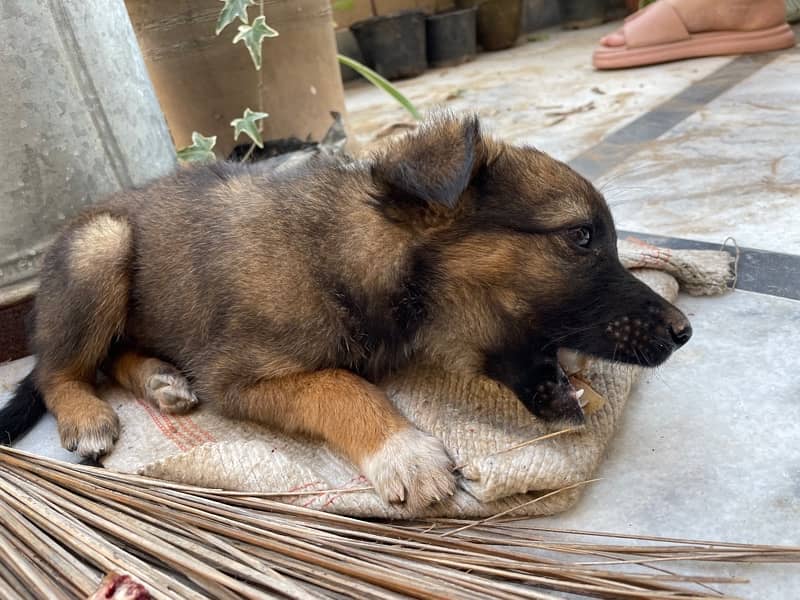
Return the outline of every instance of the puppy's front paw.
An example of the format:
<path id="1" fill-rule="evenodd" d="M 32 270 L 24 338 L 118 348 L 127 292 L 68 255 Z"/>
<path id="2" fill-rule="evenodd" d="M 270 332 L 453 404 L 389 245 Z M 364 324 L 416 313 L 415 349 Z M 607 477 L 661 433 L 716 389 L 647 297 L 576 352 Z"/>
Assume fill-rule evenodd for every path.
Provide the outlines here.
<path id="1" fill-rule="evenodd" d="M 404 504 L 411 510 L 418 510 L 452 495 L 455 490 L 455 478 L 453 472 L 453 463 L 442 443 L 434 437 L 413 428 L 409 428 L 392 435 L 379 450 L 362 461 L 362 470 L 380 496 L 389 504 Z"/>
<path id="2" fill-rule="evenodd" d="M 552 427 L 560 429 L 585 425 L 586 419 L 580 401 L 580 395 L 568 381 L 564 382 L 547 381 L 540 383 L 537 387 L 533 402 L 533 413 L 538 417 L 548 422 Z"/>
<path id="3" fill-rule="evenodd" d="M 120 430 L 119 420 L 113 409 L 105 402 L 97 400 L 95 405 L 88 407 L 83 411 L 64 414 L 60 414 L 58 418 L 58 429 L 62 445 L 66 450 L 75 451 L 83 457 L 95 459 L 108 453 L 112 448 L 119 436 Z"/>
<path id="4" fill-rule="evenodd" d="M 584 426 L 586 421 L 580 400 L 582 393 L 577 391 L 559 363 L 545 363 L 536 374 L 537 383 L 535 388 L 531 389 L 526 388 L 521 397 L 525 406 L 537 417 L 548 422 L 550 426 L 558 429 Z"/>

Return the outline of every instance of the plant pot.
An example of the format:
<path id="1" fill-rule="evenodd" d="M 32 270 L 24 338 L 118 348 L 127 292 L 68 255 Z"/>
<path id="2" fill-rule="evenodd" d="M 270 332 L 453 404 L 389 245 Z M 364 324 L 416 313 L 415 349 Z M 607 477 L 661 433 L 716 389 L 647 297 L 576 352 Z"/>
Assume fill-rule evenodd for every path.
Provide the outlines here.
<path id="1" fill-rule="evenodd" d="M 477 7 L 463 9 L 429 16 L 426 19 L 426 39 L 428 63 L 433 67 L 451 66 L 465 62 L 474 56 L 476 52 L 476 23 Z"/>
<path id="2" fill-rule="evenodd" d="M 241 116 L 245 108 L 267 112 L 270 116 L 261 122 L 264 140 L 294 137 L 319 141 L 331 125 L 331 111 L 346 115 L 329 0 L 264 0 L 265 21 L 279 32 L 279 36 L 263 40 L 263 68 L 257 72 L 244 45 L 232 43 L 239 20 L 215 36 L 215 23 L 222 4 L 217 0 L 125 0 L 151 77 L 175 143 L 178 147 L 190 144 L 192 131 L 217 136 L 216 152 L 227 157 L 237 144 L 247 143 L 243 135 L 235 142 L 230 121 Z M 252 20 L 257 14 L 257 7 L 251 7 L 249 13 Z"/>
<path id="3" fill-rule="evenodd" d="M 562 16 L 562 27 L 566 29 L 581 29 L 599 25 L 603 23 L 605 19 L 607 0 L 560 0 L 559 4 Z"/>
<path id="4" fill-rule="evenodd" d="M 478 6 L 477 21 L 477 41 L 484 50 L 493 51 L 505 49 L 514 45 L 521 33 L 522 10 L 522 0 L 458 0 L 455 4 L 460 8 Z"/>
<path id="5" fill-rule="evenodd" d="M 351 29 L 356 38 L 367 65 L 389 80 L 413 77 L 423 73 L 427 67 L 425 29 L 425 14 L 421 11 L 406 11 L 390 15 L 374 17 L 352 24 Z"/>

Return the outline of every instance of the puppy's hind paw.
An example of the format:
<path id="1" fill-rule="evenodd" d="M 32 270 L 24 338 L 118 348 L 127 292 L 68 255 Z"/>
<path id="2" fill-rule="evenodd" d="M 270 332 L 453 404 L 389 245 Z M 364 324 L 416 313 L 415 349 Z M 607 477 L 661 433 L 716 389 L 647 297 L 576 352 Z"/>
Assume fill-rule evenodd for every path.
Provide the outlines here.
<path id="1" fill-rule="evenodd" d="M 192 391 L 186 378 L 177 372 L 173 373 L 159 373 L 149 376 L 145 386 L 148 400 L 159 408 L 163 413 L 181 414 L 189 411 L 198 404 L 198 399 Z"/>
<path id="2" fill-rule="evenodd" d="M 376 491 L 388 504 L 403 504 L 414 512 L 431 504 L 449 498 L 455 491 L 456 483 L 453 471 L 453 463 L 442 443 L 436 438 L 413 428 L 409 428 L 392 435 L 379 450 L 362 461 L 363 472 L 373 485 Z"/>

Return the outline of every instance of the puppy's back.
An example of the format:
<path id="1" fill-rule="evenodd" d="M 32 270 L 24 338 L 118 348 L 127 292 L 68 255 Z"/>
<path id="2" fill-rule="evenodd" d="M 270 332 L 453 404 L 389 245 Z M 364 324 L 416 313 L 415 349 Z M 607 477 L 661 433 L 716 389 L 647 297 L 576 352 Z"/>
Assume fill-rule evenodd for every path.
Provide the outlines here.
<path id="1" fill-rule="evenodd" d="M 134 228 L 135 262 L 131 265 L 132 299 L 127 332 L 137 343 L 187 368 L 186 360 L 204 361 L 214 348 L 246 345 L 249 338 L 259 337 L 262 345 L 269 345 L 269 337 L 298 343 L 287 354 L 304 353 L 306 347 L 315 349 L 316 354 L 305 359 L 316 362 L 325 351 L 305 337 L 316 333 L 297 331 L 302 323 L 315 322 L 318 336 L 336 339 L 336 332 L 325 328 L 330 311 L 320 273 L 331 272 L 326 263 L 335 261 L 345 221 L 357 220 L 358 202 L 347 192 L 347 170 L 334 161 L 322 160 L 290 169 L 271 170 L 268 165 L 219 164 L 188 169 L 143 189 L 133 191 L 114 199 L 126 207 Z"/>

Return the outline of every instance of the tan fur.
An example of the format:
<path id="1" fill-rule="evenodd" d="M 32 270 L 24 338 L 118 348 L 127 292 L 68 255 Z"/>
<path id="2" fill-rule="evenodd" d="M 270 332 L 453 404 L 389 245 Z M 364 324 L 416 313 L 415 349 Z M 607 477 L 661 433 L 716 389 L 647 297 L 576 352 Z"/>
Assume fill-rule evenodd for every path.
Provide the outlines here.
<path id="1" fill-rule="evenodd" d="M 149 378 L 158 372 L 166 363 L 157 359 L 145 356 L 136 352 L 129 351 L 121 353 L 106 367 L 110 375 L 123 387 L 139 397 L 144 397 L 147 393 L 146 385 Z"/>
<path id="2" fill-rule="evenodd" d="M 231 392 L 224 402 L 225 411 L 238 418 L 248 419 L 279 426 L 284 430 L 304 433 L 324 439 L 358 463 L 381 447 L 392 434 L 409 427 L 408 423 L 397 411 L 380 388 L 353 374 L 342 370 L 324 370 L 261 381 L 251 386 Z"/>
<path id="3" fill-rule="evenodd" d="M 101 214 L 75 230 L 69 257 L 71 272 L 77 281 L 88 280 L 94 283 L 93 278 L 102 277 L 104 266 L 115 257 L 125 256 L 129 252 L 132 239 L 130 228 L 125 221 L 107 214 Z"/>

